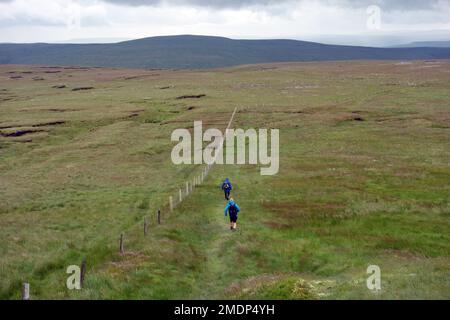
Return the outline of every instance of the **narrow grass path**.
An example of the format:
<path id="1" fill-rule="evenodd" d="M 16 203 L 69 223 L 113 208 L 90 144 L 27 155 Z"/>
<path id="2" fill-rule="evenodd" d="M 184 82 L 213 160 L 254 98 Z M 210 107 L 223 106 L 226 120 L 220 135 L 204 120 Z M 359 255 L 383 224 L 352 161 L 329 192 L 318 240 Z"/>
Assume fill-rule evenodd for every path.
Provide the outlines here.
<path id="1" fill-rule="evenodd" d="M 212 205 L 207 207 L 202 210 L 202 219 L 208 223 L 209 236 L 205 243 L 204 252 L 205 260 L 202 267 L 202 272 L 199 276 L 196 286 L 192 293 L 192 298 L 197 299 L 210 299 L 219 298 L 222 291 L 217 289 L 227 285 L 231 280 L 228 275 L 229 273 L 229 266 L 227 262 L 227 254 L 231 248 L 226 245 L 230 244 L 232 238 L 239 234 L 229 230 L 227 220 L 223 215 L 223 211 L 226 203 L 220 196 L 219 190 L 217 193 L 217 200 Z M 207 192 L 204 188 L 201 192 Z"/>
<path id="2" fill-rule="evenodd" d="M 232 237 L 238 233 L 227 229 L 227 220 L 224 216 L 223 213 L 226 202 L 220 189 L 217 189 L 217 201 L 211 202 L 214 203 L 211 207 L 207 206 L 203 213 L 203 219 L 209 222 L 210 231 L 213 232 L 212 236 L 209 240 L 204 252 L 206 258 L 202 273 L 199 278 L 199 282 L 197 288 L 193 293 L 195 298 L 205 299 L 220 298 L 220 294 L 223 290 L 218 290 L 217 286 L 223 288 L 228 282 L 232 280 L 228 274 L 230 267 L 227 263 L 226 258 L 228 246 L 231 242 Z M 227 129 L 231 127 L 238 108 L 236 106 L 227 125 Z M 213 193 L 216 194 L 214 187 L 212 187 Z M 205 189 L 199 191 L 207 192 Z"/>

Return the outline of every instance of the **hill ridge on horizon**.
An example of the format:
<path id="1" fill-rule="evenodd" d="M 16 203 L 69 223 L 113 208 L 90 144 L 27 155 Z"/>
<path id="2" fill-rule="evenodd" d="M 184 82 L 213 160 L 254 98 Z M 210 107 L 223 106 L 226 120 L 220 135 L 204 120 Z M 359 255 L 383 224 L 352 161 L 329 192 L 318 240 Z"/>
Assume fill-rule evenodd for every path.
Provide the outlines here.
<path id="1" fill-rule="evenodd" d="M 288 39 L 234 39 L 223 37 L 191 35 L 173 35 L 171 36 L 159 36 L 123 41 L 115 43 L 69 44 L 34 43 L 30 44 L 6 43 L 0 44 L 0 64 L 33 64 L 105 67 L 142 68 L 184 69 L 199 69 L 225 67 L 247 64 L 282 62 L 354 60 L 410 60 L 433 59 L 450 59 L 450 48 L 385 48 L 343 45 L 333 45 L 307 41 Z"/>

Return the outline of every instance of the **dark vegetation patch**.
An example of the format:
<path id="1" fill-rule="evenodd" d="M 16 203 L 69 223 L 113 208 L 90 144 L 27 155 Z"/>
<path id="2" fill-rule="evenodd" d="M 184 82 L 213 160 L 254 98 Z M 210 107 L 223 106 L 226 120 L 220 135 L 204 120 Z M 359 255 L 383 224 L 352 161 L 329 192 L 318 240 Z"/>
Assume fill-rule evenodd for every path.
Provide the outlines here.
<path id="1" fill-rule="evenodd" d="M 46 70 L 48 71 L 44 71 L 44 73 L 49 74 L 61 73 L 63 71 L 57 70 Z"/>
<path id="2" fill-rule="evenodd" d="M 129 80 L 142 79 L 148 77 L 160 76 L 158 75 L 160 74 L 149 74 L 147 75 L 143 75 L 129 76 L 124 78 L 125 80 Z"/>
<path id="3" fill-rule="evenodd" d="M 138 113 L 133 113 L 129 115 L 124 118 L 125 119 L 127 119 L 137 117 L 141 114 Z"/>
<path id="4" fill-rule="evenodd" d="M 359 122 L 363 122 L 367 120 L 360 114 L 355 112 L 353 112 L 349 114 L 347 113 L 340 115 L 337 116 L 336 119 L 338 122 L 339 123 L 348 122 L 352 122 L 354 121 Z"/>
<path id="5" fill-rule="evenodd" d="M 50 126 L 61 125 L 66 123 L 66 121 L 60 120 L 61 121 L 57 121 L 42 123 L 32 125 L 32 127 L 39 127 Z"/>
<path id="6" fill-rule="evenodd" d="M 32 79 L 35 81 L 41 81 L 46 80 L 42 77 L 33 77 Z"/>
<path id="7" fill-rule="evenodd" d="M 354 121 L 365 121 L 365 120 L 361 115 L 357 114 L 353 114 L 351 120 Z"/>
<path id="8" fill-rule="evenodd" d="M 158 88 L 161 90 L 164 90 L 173 88 L 173 86 L 163 86 Z"/>
<path id="9" fill-rule="evenodd" d="M 28 134 L 40 132 L 44 132 L 46 130 L 38 129 L 28 129 L 24 130 L 17 130 L 13 132 L 9 133 L 5 133 L 1 132 L 0 135 L 4 137 L 19 137 Z"/>
<path id="10" fill-rule="evenodd" d="M 51 122 L 41 123 L 29 125 L 14 125 L 0 126 L 0 129 L 10 129 L 20 127 L 33 127 L 33 128 L 49 126 L 61 125 L 66 123 L 66 121 L 59 120 L 61 121 L 55 121 Z"/>
<path id="11" fill-rule="evenodd" d="M 12 80 L 16 79 L 20 79 L 24 78 L 21 76 L 11 76 L 10 79 L 14 79 Z"/>
<path id="12" fill-rule="evenodd" d="M 50 108 L 46 109 L 37 109 L 39 110 L 33 109 L 22 109 L 18 111 L 21 112 L 34 112 L 38 111 L 54 112 L 58 113 L 69 112 L 79 111 L 82 109 L 63 109 L 53 108 Z"/>
<path id="13" fill-rule="evenodd" d="M 64 67 L 61 69 L 68 70 L 73 70 L 84 71 L 88 71 L 92 68 L 80 67 Z M 55 67 L 58 68 L 60 67 Z"/>
<path id="14" fill-rule="evenodd" d="M 94 89 L 94 87 L 90 87 L 86 86 L 88 87 L 77 87 L 72 89 L 72 91 L 81 91 L 90 90 Z"/>
<path id="15" fill-rule="evenodd" d="M 129 76 L 124 78 L 126 80 L 132 80 L 142 78 L 142 76 Z"/>
<path id="16" fill-rule="evenodd" d="M 65 85 L 54 85 L 56 86 L 52 86 L 52 88 L 59 89 L 63 89 L 68 87 Z"/>
<path id="17" fill-rule="evenodd" d="M 188 99 L 199 99 L 207 96 L 204 94 L 200 94 L 198 95 L 186 95 L 180 96 L 176 98 L 177 100 Z"/>
<path id="18" fill-rule="evenodd" d="M 0 129 L 8 129 L 13 128 L 18 126 L 14 125 L 12 126 L 0 126 Z"/>
<path id="19" fill-rule="evenodd" d="M 158 123 L 162 124 L 161 122 L 163 121 L 160 119 L 146 119 L 145 118 L 144 123 L 148 123 L 146 124 L 150 123 L 154 124 Z"/>

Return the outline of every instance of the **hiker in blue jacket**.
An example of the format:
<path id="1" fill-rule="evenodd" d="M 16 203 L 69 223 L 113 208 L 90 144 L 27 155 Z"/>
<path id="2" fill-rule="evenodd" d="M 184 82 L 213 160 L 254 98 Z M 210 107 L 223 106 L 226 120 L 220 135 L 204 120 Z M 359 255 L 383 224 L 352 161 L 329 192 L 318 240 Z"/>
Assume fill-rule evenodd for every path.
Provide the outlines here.
<path id="1" fill-rule="evenodd" d="M 237 222 L 238 218 L 238 215 L 240 211 L 240 207 L 235 203 L 233 199 L 230 199 L 224 211 L 225 217 L 229 214 L 230 218 L 230 229 L 233 231 L 237 230 L 236 229 Z"/>
<path id="2" fill-rule="evenodd" d="M 222 185 L 222 190 L 224 191 L 225 197 L 226 200 L 230 200 L 230 196 L 232 188 L 231 182 L 230 182 L 229 178 L 226 178 Z"/>

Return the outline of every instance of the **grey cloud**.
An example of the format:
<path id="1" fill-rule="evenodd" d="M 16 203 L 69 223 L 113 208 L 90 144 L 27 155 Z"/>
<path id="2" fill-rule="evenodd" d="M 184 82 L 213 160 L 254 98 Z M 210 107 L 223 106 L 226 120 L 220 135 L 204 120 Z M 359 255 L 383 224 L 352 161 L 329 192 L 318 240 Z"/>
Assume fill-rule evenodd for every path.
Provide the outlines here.
<path id="1" fill-rule="evenodd" d="M 105 2 L 121 5 L 136 6 L 154 6 L 163 4 L 174 5 L 183 5 L 199 7 L 218 8 L 238 8 L 250 6 L 255 5 L 267 6 L 267 5 L 285 2 L 293 2 L 296 0 L 225 0 L 227 1 L 219 0 L 102 0 Z"/>
<path id="2" fill-rule="evenodd" d="M 136 6 L 156 6 L 164 3 L 170 5 L 180 5 L 182 4 L 190 6 L 216 8 L 238 8 L 258 5 L 259 6 L 266 6 L 283 3 L 296 2 L 313 2 L 346 8 L 364 8 L 373 5 L 377 5 L 386 10 L 400 10 L 404 11 L 427 10 L 435 9 L 444 3 L 450 4 L 448 0 L 363 0 L 280 0 L 198 0 L 102 0 L 102 1 L 119 5 Z"/>
<path id="3" fill-rule="evenodd" d="M 434 9 L 444 2 L 448 2 L 448 0 L 384 0 L 335 0 L 337 1 L 330 0 L 326 1 L 326 2 L 340 5 L 344 7 L 367 7 L 371 5 L 376 5 L 380 6 L 383 10 L 393 10 L 412 11 L 424 9 L 431 10 L 429 9 Z"/>
<path id="4" fill-rule="evenodd" d="M 184 5 L 197 7 L 214 8 L 240 8 L 252 6 L 269 6 L 278 4 L 307 2 L 316 3 L 344 8 L 365 8 L 371 5 L 378 5 L 382 9 L 387 11 L 396 10 L 405 11 L 430 10 L 442 8 L 442 6 L 450 7 L 450 0 L 100 0 L 100 1 L 113 4 L 127 6 L 158 6 L 163 4 L 172 5 Z M 9 3 L 15 0 L 0 0 L 0 3 Z M 85 0 L 73 0 L 78 2 L 82 2 Z"/>

